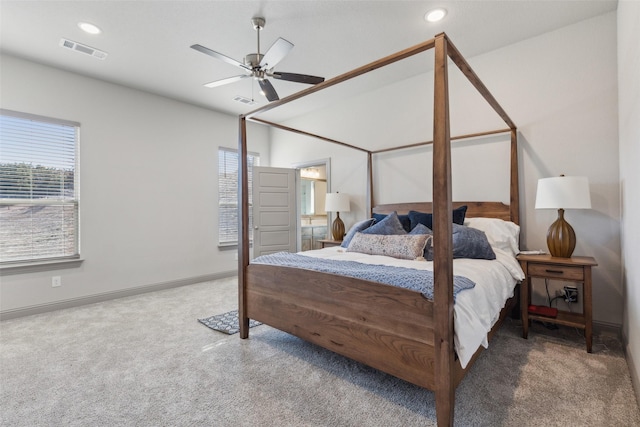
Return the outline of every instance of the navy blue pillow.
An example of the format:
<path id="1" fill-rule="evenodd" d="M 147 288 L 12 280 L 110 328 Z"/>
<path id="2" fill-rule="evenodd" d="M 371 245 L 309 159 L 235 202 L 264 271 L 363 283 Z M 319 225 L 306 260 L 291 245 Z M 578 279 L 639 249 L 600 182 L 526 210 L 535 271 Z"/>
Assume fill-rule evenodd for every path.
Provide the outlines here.
<path id="1" fill-rule="evenodd" d="M 410 226 L 412 230 L 417 224 L 422 224 L 431 230 L 433 230 L 433 213 L 425 213 L 414 211 L 410 211 L 408 215 L 410 220 Z M 457 208 L 452 211 L 452 219 L 454 224 L 464 225 L 464 223 L 467 207 L 468 206 L 464 205 L 458 208 Z"/>
<path id="2" fill-rule="evenodd" d="M 360 232 L 370 227 L 376 221 L 372 218 L 363 220 L 353 225 L 348 232 L 344 238 L 340 247 L 347 248 L 350 242 L 353 238 L 357 232 Z"/>
<path id="3" fill-rule="evenodd" d="M 403 228 L 407 233 L 410 232 L 413 227 L 411 225 L 411 221 L 409 217 L 409 215 L 397 215 Z M 384 214 L 380 214 L 374 213 L 373 216 L 377 223 L 381 222 L 382 220 L 388 216 L 388 215 Z"/>
<path id="4" fill-rule="evenodd" d="M 380 222 L 378 222 L 361 232 L 364 234 L 395 235 L 407 234 L 401 222 L 400 221 L 396 212 L 394 212 L 384 217 Z"/>

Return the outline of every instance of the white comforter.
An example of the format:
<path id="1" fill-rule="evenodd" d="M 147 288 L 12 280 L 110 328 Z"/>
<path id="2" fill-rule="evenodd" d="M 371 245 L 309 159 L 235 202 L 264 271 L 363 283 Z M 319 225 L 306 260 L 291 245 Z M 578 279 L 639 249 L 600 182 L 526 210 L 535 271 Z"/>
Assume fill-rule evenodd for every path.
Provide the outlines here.
<path id="1" fill-rule="evenodd" d="M 499 314 L 507 299 L 513 296 L 516 283 L 524 278 L 524 274 L 517 261 L 512 255 L 505 251 L 493 247 L 496 254 L 496 260 L 454 259 L 454 275 L 464 276 L 475 282 L 476 286 L 472 289 L 462 291 L 457 295 L 454 307 L 454 340 L 455 348 L 463 368 L 467 365 L 473 355 L 480 345 L 488 347 L 487 334 L 498 319 Z M 361 263 L 390 265 L 418 269 L 433 270 L 433 262 L 404 260 L 383 256 L 349 252 L 340 247 L 330 247 L 323 249 L 301 252 L 302 255 L 314 257 L 350 261 L 356 261 Z"/>

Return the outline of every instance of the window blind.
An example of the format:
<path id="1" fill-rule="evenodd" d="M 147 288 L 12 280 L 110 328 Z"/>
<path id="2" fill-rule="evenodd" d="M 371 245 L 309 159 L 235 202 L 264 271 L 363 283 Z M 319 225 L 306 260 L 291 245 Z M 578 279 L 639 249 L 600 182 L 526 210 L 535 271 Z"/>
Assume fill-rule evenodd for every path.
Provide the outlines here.
<path id="1" fill-rule="evenodd" d="M 0 114 L 0 263 L 27 262 L 47 259 L 79 257 L 79 214 L 77 159 L 79 123 L 71 122 L 1 109 Z"/>
<path id="2" fill-rule="evenodd" d="M 238 186 L 239 158 L 238 151 L 228 148 L 220 147 L 218 153 L 219 158 L 218 167 L 219 209 L 219 245 L 232 245 L 238 243 L 238 226 L 239 220 L 238 211 Z M 253 166 L 259 166 L 260 161 L 259 154 L 255 153 L 248 153 L 247 157 L 248 171 L 249 199 L 249 223 L 250 240 L 252 240 L 252 202 Z"/>

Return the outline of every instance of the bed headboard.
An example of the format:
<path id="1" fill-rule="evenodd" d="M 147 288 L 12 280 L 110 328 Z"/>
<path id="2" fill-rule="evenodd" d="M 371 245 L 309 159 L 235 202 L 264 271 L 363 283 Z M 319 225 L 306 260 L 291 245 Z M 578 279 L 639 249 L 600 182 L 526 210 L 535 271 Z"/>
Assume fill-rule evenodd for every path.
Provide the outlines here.
<path id="1" fill-rule="evenodd" d="M 451 207 L 456 208 L 467 204 L 466 217 L 485 217 L 502 219 L 508 221 L 512 221 L 510 206 L 500 202 L 488 202 L 475 201 L 471 202 L 453 202 Z M 395 211 L 399 214 L 407 214 L 410 210 L 427 213 L 433 212 L 432 206 L 432 202 L 414 202 L 410 203 L 402 203 L 375 205 L 371 213 L 388 214 Z"/>

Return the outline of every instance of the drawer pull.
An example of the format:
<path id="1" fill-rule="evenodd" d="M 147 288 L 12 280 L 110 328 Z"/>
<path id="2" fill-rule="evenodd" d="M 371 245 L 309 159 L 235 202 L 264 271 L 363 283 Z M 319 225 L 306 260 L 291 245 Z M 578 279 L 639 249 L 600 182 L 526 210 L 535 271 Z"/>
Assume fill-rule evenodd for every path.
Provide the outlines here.
<path id="1" fill-rule="evenodd" d="M 545 271 L 548 273 L 558 274 L 562 274 L 565 273 L 561 270 L 556 270 L 546 269 Z"/>

